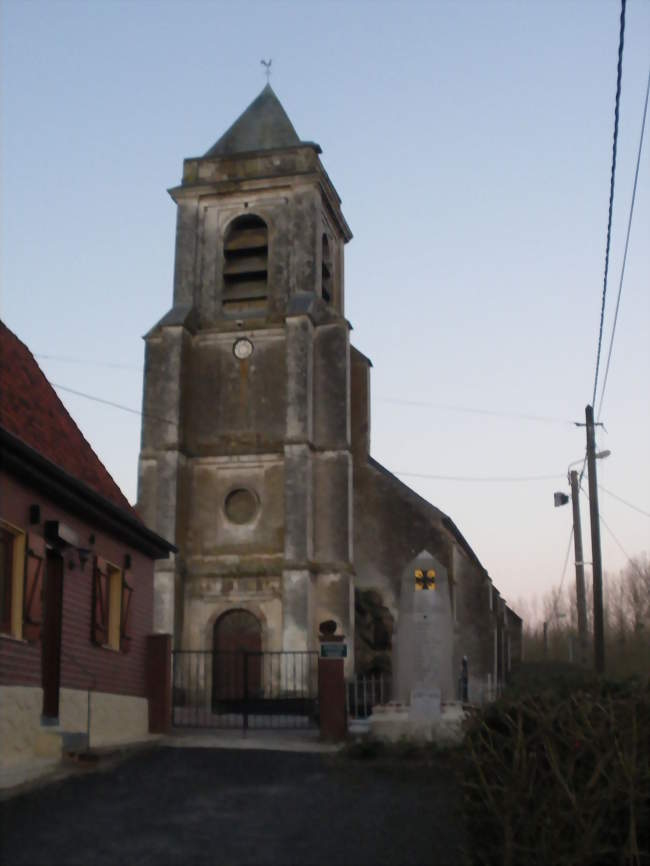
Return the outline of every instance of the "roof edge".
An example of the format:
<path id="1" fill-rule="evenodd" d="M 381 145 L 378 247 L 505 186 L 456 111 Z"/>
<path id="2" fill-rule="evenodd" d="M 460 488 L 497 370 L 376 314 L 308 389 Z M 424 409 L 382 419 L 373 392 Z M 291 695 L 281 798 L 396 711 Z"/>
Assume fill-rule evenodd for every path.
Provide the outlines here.
<path id="1" fill-rule="evenodd" d="M 167 558 L 170 553 L 177 552 L 176 546 L 147 527 L 134 513 L 130 513 L 106 498 L 85 483 L 74 477 L 16 436 L 0 426 L 0 467 L 45 490 L 46 494 L 53 494 L 62 498 L 62 504 L 85 515 L 91 514 L 114 531 L 120 531 L 128 536 L 134 547 L 157 558 Z"/>
<path id="2" fill-rule="evenodd" d="M 372 457 L 368 456 L 367 464 L 406 490 L 410 495 L 418 500 L 429 509 L 433 511 L 440 520 L 444 528 L 451 533 L 472 561 L 480 570 L 486 576 L 490 577 L 487 571 L 480 561 L 478 557 L 451 518 L 423 497 L 416 492 L 389 470 Z"/>

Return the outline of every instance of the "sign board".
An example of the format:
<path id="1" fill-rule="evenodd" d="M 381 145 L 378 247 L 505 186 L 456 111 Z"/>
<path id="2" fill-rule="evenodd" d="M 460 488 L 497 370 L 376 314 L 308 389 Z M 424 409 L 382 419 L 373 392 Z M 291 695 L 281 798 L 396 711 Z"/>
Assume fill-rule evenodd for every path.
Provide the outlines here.
<path id="1" fill-rule="evenodd" d="M 320 646 L 320 657 L 326 659 L 338 659 L 347 658 L 347 644 L 340 642 L 323 642 Z"/>
<path id="2" fill-rule="evenodd" d="M 417 688 L 412 690 L 410 703 L 409 718 L 418 721 L 431 721 L 439 718 L 441 714 L 441 690 L 438 688 Z"/>

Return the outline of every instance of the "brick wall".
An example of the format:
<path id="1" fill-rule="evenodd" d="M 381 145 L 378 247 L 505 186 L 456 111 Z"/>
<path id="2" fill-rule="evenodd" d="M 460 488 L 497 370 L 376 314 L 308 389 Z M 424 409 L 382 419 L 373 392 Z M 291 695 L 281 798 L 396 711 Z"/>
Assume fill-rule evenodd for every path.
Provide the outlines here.
<path id="1" fill-rule="evenodd" d="M 45 521 L 52 520 L 63 522 L 78 534 L 80 545 L 88 547 L 97 555 L 122 568 L 127 554 L 131 556 L 131 567 L 126 576 L 132 590 L 129 632 L 132 638 L 128 653 L 118 652 L 91 643 L 91 632 L 93 569 L 92 557 L 81 571 L 76 551 L 64 552 L 61 687 L 87 689 L 127 695 L 146 696 L 146 635 L 151 633 L 153 622 L 153 560 L 58 506 L 40 494 L 22 485 L 9 475 L 0 472 L 0 517 L 24 531 L 42 536 Z M 0 685 L 41 685 L 41 643 L 28 643 L 0 636 Z M 40 524 L 29 526 L 29 507 L 32 503 L 40 505 Z M 94 534 L 94 544 L 89 540 Z"/>

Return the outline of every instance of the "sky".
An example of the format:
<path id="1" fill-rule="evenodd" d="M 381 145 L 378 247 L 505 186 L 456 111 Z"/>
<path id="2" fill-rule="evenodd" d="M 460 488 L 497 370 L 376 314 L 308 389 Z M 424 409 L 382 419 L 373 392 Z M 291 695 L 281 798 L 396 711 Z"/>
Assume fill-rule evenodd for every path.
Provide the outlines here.
<path id="1" fill-rule="evenodd" d="M 264 87 L 263 59 L 273 58 L 271 83 L 302 139 L 317 141 L 354 236 L 346 248 L 346 307 L 354 345 L 372 359 L 372 448 L 373 456 L 454 520 L 509 603 L 527 611 L 554 585 L 573 586 L 570 507 L 553 508 L 553 491 L 568 492 L 567 467 L 585 452 L 584 410 L 592 400 L 603 281 L 615 101 L 620 4 L 614 0 L 583 2 L 407 2 L 246 2 L 135 0 L 3 0 L 1 7 L 1 318 L 30 348 L 79 427 L 130 500 L 136 501 L 144 335 L 171 306 L 176 208 L 165 191 L 180 181 L 183 158 L 203 154 Z M 650 162 L 646 132 L 618 320 L 596 446 L 612 453 L 598 463 L 604 569 L 615 574 L 650 544 Z M 628 0 L 609 276 L 603 338 L 602 382 L 619 284 L 650 59 L 650 2 Z M 582 498 L 583 535 L 589 561 L 588 504 Z M 72 393 L 66 388 L 131 408 L 131 413 Z"/>

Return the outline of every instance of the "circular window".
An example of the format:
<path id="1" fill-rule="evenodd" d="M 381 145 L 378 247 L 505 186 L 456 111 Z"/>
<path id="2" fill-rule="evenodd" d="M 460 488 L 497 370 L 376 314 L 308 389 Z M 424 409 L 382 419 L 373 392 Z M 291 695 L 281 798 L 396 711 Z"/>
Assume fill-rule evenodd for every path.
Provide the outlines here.
<path id="1" fill-rule="evenodd" d="M 225 499 L 225 512 L 228 519 L 232 522 L 238 524 L 244 524 L 252 521 L 256 514 L 258 509 L 258 500 L 255 494 L 250 490 L 243 488 L 232 490 Z"/>

